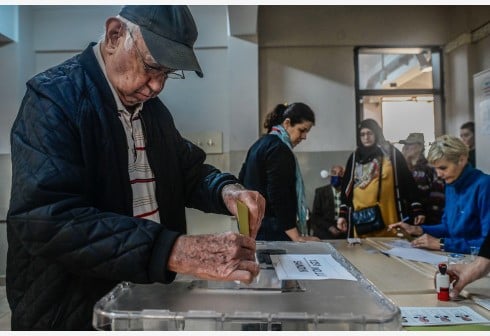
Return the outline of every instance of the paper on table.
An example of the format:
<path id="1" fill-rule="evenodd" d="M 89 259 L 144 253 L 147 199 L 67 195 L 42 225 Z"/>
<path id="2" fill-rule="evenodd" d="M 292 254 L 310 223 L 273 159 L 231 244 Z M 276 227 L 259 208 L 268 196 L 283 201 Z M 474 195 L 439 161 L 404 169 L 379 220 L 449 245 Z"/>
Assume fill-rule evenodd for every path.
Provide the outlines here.
<path id="1" fill-rule="evenodd" d="M 270 255 L 271 260 L 276 272 L 278 279 L 283 280 L 315 280 L 336 279 L 356 281 L 358 280 L 340 264 L 329 254 L 284 254 L 280 255 Z"/>
<path id="2" fill-rule="evenodd" d="M 240 235 L 241 234 L 248 236 L 250 235 L 249 226 L 249 220 L 248 207 L 242 202 L 237 200 L 237 218 Z"/>
<path id="3" fill-rule="evenodd" d="M 401 239 L 397 239 L 390 242 L 387 242 L 386 244 L 392 247 L 400 247 L 413 248 L 410 242 L 406 240 Z"/>
<path id="4" fill-rule="evenodd" d="M 458 307 L 400 307 L 402 318 L 402 326 L 417 326 L 440 325 L 469 324 L 480 323 L 488 323 L 488 320 L 477 313 L 472 309 L 466 306 L 462 306 Z"/>
<path id="5" fill-rule="evenodd" d="M 475 297 L 473 300 L 475 302 L 479 305 L 483 307 L 488 310 L 490 310 L 490 298 L 480 298 Z"/>
<path id="6" fill-rule="evenodd" d="M 416 248 L 395 247 L 385 251 L 385 253 L 405 259 L 433 264 L 438 264 L 443 262 L 447 262 L 447 256 L 437 254 Z"/>

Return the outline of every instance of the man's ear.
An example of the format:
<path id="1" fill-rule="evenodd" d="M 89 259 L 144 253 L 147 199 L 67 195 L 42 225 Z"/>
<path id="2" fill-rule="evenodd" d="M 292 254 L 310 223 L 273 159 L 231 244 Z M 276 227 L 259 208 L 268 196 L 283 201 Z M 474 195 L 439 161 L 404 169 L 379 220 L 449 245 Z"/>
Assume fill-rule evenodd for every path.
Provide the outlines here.
<path id="1" fill-rule="evenodd" d="M 104 41 L 106 46 L 107 51 L 110 52 L 116 49 L 119 44 L 122 40 L 121 39 L 125 34 L 126 31 L 124 23 L 120 20 L 114 17 L 109 17 L 106 22 L 106 32 Z"/>

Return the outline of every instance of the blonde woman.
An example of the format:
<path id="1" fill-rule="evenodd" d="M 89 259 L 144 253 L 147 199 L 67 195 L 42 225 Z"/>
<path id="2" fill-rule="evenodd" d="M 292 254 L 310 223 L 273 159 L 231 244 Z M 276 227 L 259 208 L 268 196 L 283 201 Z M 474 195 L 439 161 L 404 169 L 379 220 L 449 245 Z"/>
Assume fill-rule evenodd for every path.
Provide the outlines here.
<path id="1" fill-rule="evenodd" d="M 490 176 L 473 167 L 468 162 L 468 147 L 456 136 L 444 135 L 437 138 L 430 148 L 427 159 L 436 170 L 438 176 L 444 180 L 446 185 L 445 189 L 446 205 L 442 219 L 440 224 L 414 226 L 401 222 L 393 224 L 390 228 L 401 227 L 412 235 L 421 236 L 411 242 L 414 247 L 470 254 L 470 245 L 479 248 L 482 244 L 490 229 L 490 214 L 488 210 L 490 203 Z"/>

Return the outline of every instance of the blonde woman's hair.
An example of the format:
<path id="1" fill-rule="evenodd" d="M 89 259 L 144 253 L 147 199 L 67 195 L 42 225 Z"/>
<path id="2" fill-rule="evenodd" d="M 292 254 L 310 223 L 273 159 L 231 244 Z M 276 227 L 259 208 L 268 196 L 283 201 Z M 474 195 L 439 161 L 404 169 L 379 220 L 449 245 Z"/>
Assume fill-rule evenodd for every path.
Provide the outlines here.
<path id="1" fill-rule="evenodd" d="M 453 163 L 457 163 L 462 155 L 468 157 L 469 151 L 468 147 L 462 142 L 460 138 L 450 135 L 442 135 L 435 140 L 431 145 L 428 154 L 427 158 L 428 162 L 432 164 L 439 160 L 444 159 Z"/>

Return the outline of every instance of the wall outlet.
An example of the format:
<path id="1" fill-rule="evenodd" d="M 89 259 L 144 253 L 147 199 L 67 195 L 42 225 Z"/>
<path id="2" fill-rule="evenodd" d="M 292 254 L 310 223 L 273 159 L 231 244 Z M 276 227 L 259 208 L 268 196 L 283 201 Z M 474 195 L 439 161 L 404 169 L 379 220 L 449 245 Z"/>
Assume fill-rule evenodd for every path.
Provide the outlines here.
<path id="1" fill-rule="evenodd" d="M 209 131 L 207 132 L 198 132 L 194 133 L 184 134 L 184 137 L 202 149 L 208 154 L 219 154 L 223 153 L 222 132 L 216 131 Z"/>

